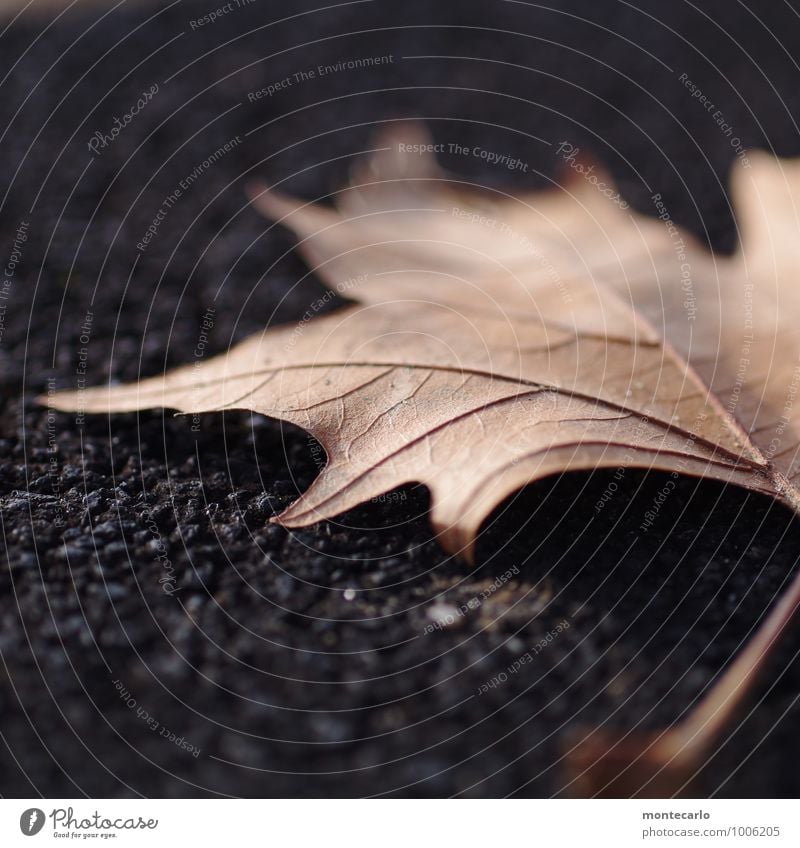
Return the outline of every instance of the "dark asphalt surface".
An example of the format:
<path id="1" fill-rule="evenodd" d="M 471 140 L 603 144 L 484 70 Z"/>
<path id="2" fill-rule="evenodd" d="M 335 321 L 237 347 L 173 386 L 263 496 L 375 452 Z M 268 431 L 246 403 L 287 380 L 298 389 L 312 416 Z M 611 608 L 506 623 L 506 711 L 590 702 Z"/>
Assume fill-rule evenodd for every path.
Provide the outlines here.
<path id="1" fill-rule="evenodd" d="M 181 2 L 160 10 L 124 8 L 67 16 L 49 27 L 24 15 L 0 36 L 1 263 L 16 259 L 0 326 L 0 488 L 3 541 L 0 569 L 0 793 L 5 796 L 157 796 L 550 795 L 564 792 L 564 742 L 586 727 L 659 729 L 676 721 L 729 660 L 796 568 L 800 528 L 788 511 L 766 499 L 712 483 L 682 480 L 647 534 L 638 528 L 665 478 L 630 471 L 602 512 L 593 510 L 612 475 L 574 475 L 528 488 L 485 532 L 476 569 L 446 558 L 430 535 L 425 489 L 409 487 L 333 521 L 292 534 L 266 522 L 313 480 L 321 460 L 320 448 L 298 431 L 250 414 L 209 415 L 193 433 L 191 420 L 157 412 L 77 420 L 34 405 L 38 392 L 114 378 L 128 380 L 192 360 L 209 306 L 215 309 L 204 352 L 208 356 L 272 322 L 295 322 L 320 292 L 283 231 L 271 229 L 245 204 L 244 185 L 253 175 L 312 199 L 341 186 L 376 121 L 414 115 L 427 119 L 437 139 L 502 151 L 530 163 L 528 173 L 511 172 L 471 157 L 445 157 L 445 165 L 471 181 L 511 188 L 542 186 L 557 170 L 553 148 L 536 140 L 569 141 L 608 163 L 627 201 L 649 215 L 658 190 L 675 218 L 723 252 L 735 243 L 735 225 L 724 188 L 737 154 L 716 121 L 679 79 L 687 73 L 747 145 L 798 155 L 800 21 L 793 4 L 707 2 L 699 12 L 686 3 L 569 2 L 546 8 L 519 2 L 361 2 L 324 6 L 257 1 L 198 26 L 212 5 Z M 706 766 L 701 792 L 732 796 L 797 795 L 800 629 L 788 634 L 759 691 L 757 708 Z M 163 216 L 145 250 L 137 248 L 167 197 L 213 152 L 238 137 L 235 147 L 202 172 Z M 565 621 L 570 625 L 503 685 L 484 686 Z M 447 628 L 428 633 L 433 605 L 459 607 L 485 598 Z M 110 131 L 154 84 L 159 89 L 95 156 L 87 142 Z M 339 69 L 303 81 L 294 74 L 363 57 L 392 57 L 371 68 Z M 247 95 L 290 78 L 293 82 L 251 102 Z M 22 222 L 28 239 L 12 247 Z"/>

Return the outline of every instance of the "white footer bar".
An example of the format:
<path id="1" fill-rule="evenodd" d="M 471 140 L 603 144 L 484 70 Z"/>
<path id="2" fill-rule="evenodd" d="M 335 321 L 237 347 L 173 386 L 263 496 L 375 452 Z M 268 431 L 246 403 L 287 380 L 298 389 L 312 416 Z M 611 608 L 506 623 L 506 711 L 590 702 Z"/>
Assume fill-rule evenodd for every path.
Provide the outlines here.
<path id="1" fill-rule="evenodd" d="M 0 842 L 1 846 L 103 843 L 120 846 L 193 846 L 275 846 L 279 848 L 465 848 L 484 848 L 502 845 L 624 848 L 633 845 L 736 846 L 800 846 L 800 803 L 790 800 L 617 801 L 613 800 L 257 800 L 23 800 L 0 800 Z"/>

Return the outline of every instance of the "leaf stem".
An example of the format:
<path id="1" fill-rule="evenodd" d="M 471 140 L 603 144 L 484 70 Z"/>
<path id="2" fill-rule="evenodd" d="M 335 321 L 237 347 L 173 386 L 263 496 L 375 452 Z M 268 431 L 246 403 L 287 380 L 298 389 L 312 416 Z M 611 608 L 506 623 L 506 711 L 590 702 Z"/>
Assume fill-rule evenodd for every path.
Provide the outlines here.
<path id="1" fill-rule="evenodd" d="M 672 728 L 658 733 L 619 733 L 598 729 L 578 742 L 566 756 L 572 793 L 585 797 L 673 797 L 696 793 L 697 780 L 714 747 L 725 733 L 732 731 L 735 720 L 754 692 L 758 679 L 777 644 L 800 607 L 800 571 L 748 643 L 685 719 Z"/>

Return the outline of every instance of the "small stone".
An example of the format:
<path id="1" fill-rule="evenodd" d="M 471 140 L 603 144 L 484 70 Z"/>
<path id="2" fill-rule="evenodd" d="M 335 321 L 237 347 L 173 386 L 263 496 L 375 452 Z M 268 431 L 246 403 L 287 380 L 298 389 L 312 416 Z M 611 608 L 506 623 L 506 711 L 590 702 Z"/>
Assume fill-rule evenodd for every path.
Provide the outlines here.
<path id="1" fill-rule="evenodd" d="M 83 498 L 83 504 L 86 509 L 91 515 L 99 514 L 106 510 L 106 499 L 98 492 L 92 492 Z"/>

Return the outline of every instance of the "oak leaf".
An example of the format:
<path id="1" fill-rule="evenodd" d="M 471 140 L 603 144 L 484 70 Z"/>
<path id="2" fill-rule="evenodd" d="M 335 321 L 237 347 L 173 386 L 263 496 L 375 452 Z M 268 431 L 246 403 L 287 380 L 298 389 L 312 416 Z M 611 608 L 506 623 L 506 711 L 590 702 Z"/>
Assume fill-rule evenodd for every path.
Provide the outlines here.
<path id="1" fill-rule="evenodd" d="M 244 408 L 295 424 L 310 432 L 324 447 L 329 461 L 311 487 L 275 520 L 292 528 L 329 518 L 400 485 L 418 481 L 431 489 L 431 520 L 445 548 L 471 558 L 477 530 L 490 511 L 513 491 L 536 479 L 570 470 L 632 466 L 719 479 L 795 502 L 792 469 L 779 455 L 769 460 L 749 432 L 762 434 L 761 418 L 752 411 L 752 379 L 741 386 L 741 403 L 733 415 L 710 389 L 723 390 L 734 378 L 733 365 L 713 357 L 720 316 L 698 306 L 697 317 L 714 319 L 714 333 L 701 332 L 702 350 L 685 312 L 657 313 L 665 292 L 683 296 L 670 226 L 616 207 L 592 182 L 579 177 L 549 191 L 515 197 L 500 191 L 470 190 L 439 169 L 428 153 L 428 138 L 418 127 L 405 126 L 380 139 L 378 149 L 336 198 L 336 208 L 291 199 L 261 188 L 253 191 L 256 208 L 298 234 L 298 248 L 319 278 L 357 305 L 292 326 L 271 328 L 213 359 L 132 384 L 57 395 L 48 401 L 57 408 L 111 413 L 161 406 L 192 414 Z M 713 271 L 714 260 L 696 249 L 704 273 Z"/>

